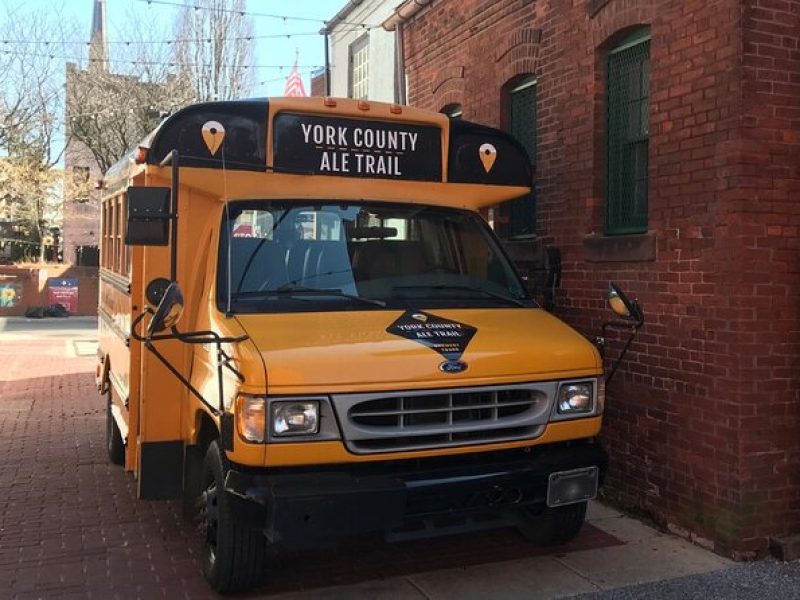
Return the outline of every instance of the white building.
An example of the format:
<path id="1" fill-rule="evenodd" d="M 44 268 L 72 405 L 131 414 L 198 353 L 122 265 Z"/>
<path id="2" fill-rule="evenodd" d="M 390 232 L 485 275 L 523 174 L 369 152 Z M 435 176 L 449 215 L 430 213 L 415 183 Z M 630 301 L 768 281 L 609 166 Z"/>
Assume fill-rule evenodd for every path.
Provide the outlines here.
<path id="1" fill-rule="evenodd" d="M 400 102 L 399 85 L 405 85 L 397 81 L 396 32 L 383 29 L 382 23 L 391 16 L 400 0 L 349 0 L 327 23 L 323 31 L 327 31 L 329 39 L 330 85 L 329 96 L 359 98 L 387 102 Z"/>

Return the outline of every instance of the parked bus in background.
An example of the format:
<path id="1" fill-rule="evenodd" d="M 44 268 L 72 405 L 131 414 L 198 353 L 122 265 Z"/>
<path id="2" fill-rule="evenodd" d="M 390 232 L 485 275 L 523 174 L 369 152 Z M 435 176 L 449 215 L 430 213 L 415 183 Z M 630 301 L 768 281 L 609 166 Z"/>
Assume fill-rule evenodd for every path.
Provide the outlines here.
<path id="1" fill-rule="evenodd" d="M 222 592 L 247 589 L 261 583 L 270 546 L 371 531 L 410 536 L 435 531 L 441 517 L 495 518 L 499 524 L 513 524 L 536 542 L 562 542 L 576 536 L 605 473 L 607 458 L 598 442 L 604 399 L 602 360 L 595 346 L 535 303 L 479 210 L 530 192 L 530 161 L 521 145 L 501 131 L 404 106 L 333 98 L 279 98 L 197 104 L 172 115 L 107 173 L 103 186 L 99 388 L 107 403 L 107 442 L 110 459 L 134 474 L 140 499 L 183 498 L 186 513 L 201 524 L 204 574 L 212 588 Z M 633 331 L 643 321 L 638 305 L 613 288 L 611 305 Z"/>

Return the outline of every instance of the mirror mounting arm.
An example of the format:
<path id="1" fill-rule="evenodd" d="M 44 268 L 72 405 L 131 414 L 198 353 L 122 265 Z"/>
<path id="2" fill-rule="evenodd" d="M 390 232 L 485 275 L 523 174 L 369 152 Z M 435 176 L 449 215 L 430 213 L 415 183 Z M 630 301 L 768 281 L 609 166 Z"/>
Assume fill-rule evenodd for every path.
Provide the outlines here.
<path id="1" fill-rule="evenodd" d="M 617 371 L 639 329 L 641 328 L 645 321 L 644 312 L 636 300 L 629 300 L 625 294 L 612 282 L 609 297 L 609 303 L 612 309 L 620 316 L 624 316 L 626 320 L 609 321 L 602 324 L 601 335 L 596 341 L 598 349 L 604 358 L 607 335 L 608 329 L 624 329 L 629 330 L 630 334 L 605 380 L 606 384 L 610 382 Z M 623 303 L 624 309 L 612 303 L 613 299 Z"/>
<path id="2" fill-rule="evenodd" d="M 224 415 L 224 394 L 222 376 L 223 367 L 227 368 L 242 382 L 246 381 L 243 374 L 230 364 L 231 357 L 222 349 L 222 344 L 229 343 L 239 343 L 250 338 L 246 335 L 235 337 L 224 337 L 212 331 L 198 331 L 182 333 L 174 325 L 168 334 L 150 334 L 143 336 L 136 329 L 148 314 L 152 315 L 156 312 L 151 307 L 146 307 L 132 323 L 131 328 L 131 337 L 143 343 L 148 350 L 195 396 L 216 416 Z M 219 399 L 217 408 L 199 392 L 186 377 L 181 374 L 158 350 L 152 342 L 164 340 L 177 340 L 189 344 L 215 344 L 217 349 L 217 370 Z"/>
<path id="3" fill-rule="evenodd" d="M 624 321 L 613 321 L 603 323 L 601 330 L 601 335 L 596 341 L 602 357 L 604 354 L 606 344 L 607 330 L 612 328 L 617 329 L 629 329 L 630 334 L 605 380 L 608 385 L 622 362 L 633 340 L 644 323 L 644 318 L 643 313 L 636 303 L 635 306 L 637 310 L 634 316 L 637 320 L 633 323 Z"/>

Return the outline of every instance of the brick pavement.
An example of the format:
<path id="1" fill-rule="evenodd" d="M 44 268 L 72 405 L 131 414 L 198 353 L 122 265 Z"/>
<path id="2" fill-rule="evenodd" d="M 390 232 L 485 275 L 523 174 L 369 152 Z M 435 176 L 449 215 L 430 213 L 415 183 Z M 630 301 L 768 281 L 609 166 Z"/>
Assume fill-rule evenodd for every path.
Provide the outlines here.
<path id="1" fill-rule="evenodd" d="M 200 573 L 197 552 L 199 541 L 191 526 L 181 519 L 180 502 L 152 502 L 136 500 L 133 477 L 107 462 L 104 446 L 104 406 L 94 387 L 93 372 L 96 362 L 65 334 L 47 339 L 0 339 L 0 491 L 0 580 L 0 598 L 213 598 Z M 268 575 L 269 585 L 251 597 L 352 583 L 447 568 L 456 568 L 539 555 L 545 552 L 524 542 L 510 529 L 422 541 L 389 544 L 377 538 L 364 538 L 302 551 L 286 551 L 273 562 Z M 619 544 L 615 537 L 589 525 L 572 545 L 556 549 L 560 553 Z"/>

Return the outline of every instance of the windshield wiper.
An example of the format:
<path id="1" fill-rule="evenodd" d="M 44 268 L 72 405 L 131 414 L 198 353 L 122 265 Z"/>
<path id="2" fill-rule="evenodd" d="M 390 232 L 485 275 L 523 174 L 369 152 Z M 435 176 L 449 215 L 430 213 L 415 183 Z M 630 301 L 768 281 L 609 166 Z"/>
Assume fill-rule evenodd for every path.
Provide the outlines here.
<path id="1" fill-rule="evenodd" d="M 416 285 L 409 285 L 393 286 L 392 290 L 411 289 L 453 290 L 462 291 L 468 291 L 480 293 L 490 297 L 512 303 L 522 307 L 528 306 L 521 299 L 480 288 L 464 285 L 446 285 L 442 284 L 428 285 L 418 284 Z"/>
<path id="2" fill-rule="evenodd" d="M 249 298 L 276 295 L 280 296 L 285 295 L 289 296 L 294 295 L 308 295 L 335 296 L 344 298 L 382 307 L 386 307 L 386 302 L 380 300 L 349 294 L 338 289 L 330 289 L 314 288 L 295 286 L 285 284 L 274 289 L 251 291 L 237 292 L 233 294 L 233 299 L 242 298 Z"/>

